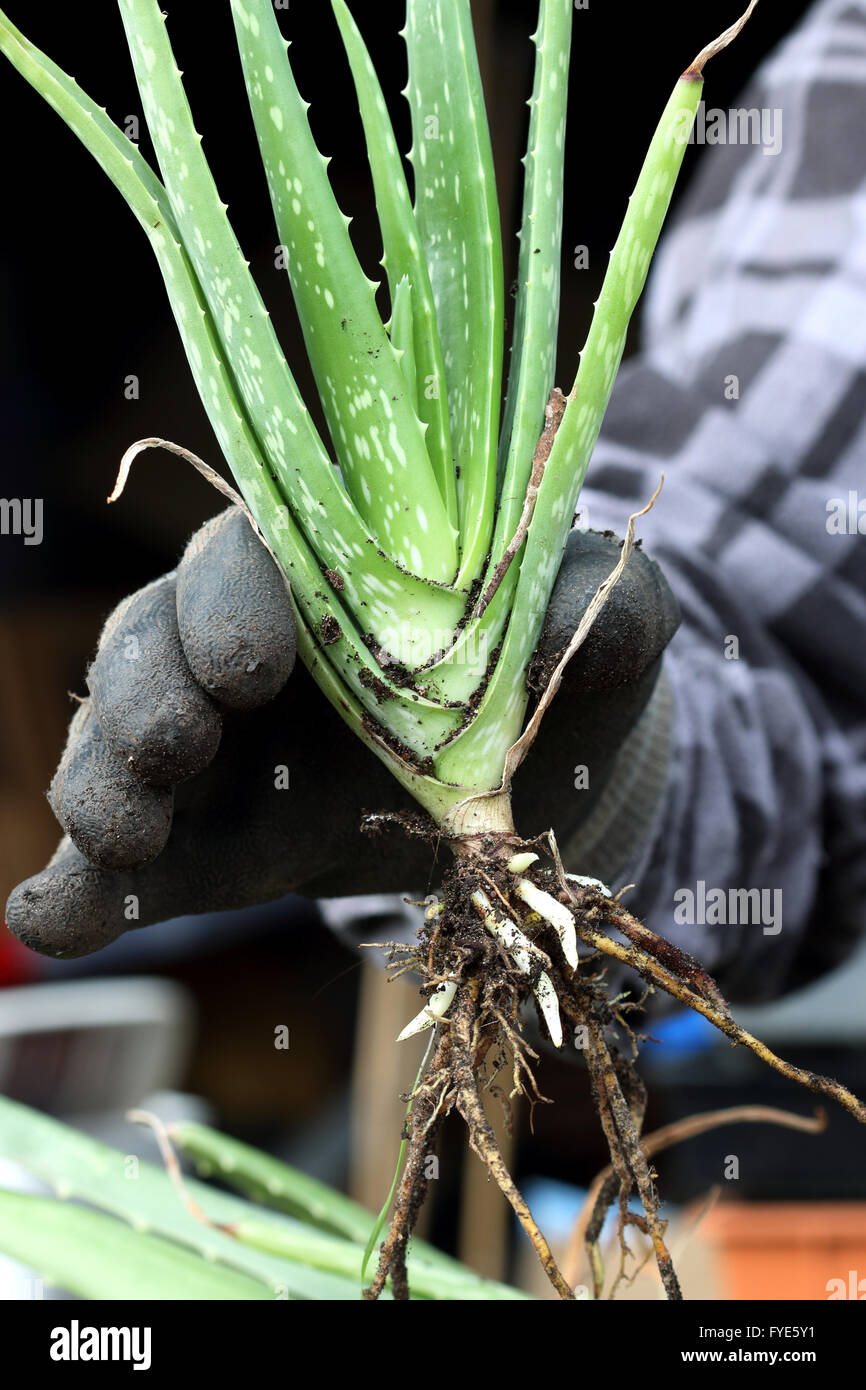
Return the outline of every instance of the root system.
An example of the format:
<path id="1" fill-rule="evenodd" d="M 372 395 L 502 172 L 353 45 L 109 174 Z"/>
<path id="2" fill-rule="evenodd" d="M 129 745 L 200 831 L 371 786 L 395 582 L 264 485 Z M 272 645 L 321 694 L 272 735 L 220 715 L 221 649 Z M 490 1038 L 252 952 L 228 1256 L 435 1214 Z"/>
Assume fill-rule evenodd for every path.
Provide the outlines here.
<path id="1" fill-rule="evenodd" d="M 526 1009 L 534 1009 L 542 1034 L 580 1049 L 610 1154 L 610 1166 L 593 1187 L 592 1206 L 582 1225 L 583 1242 L 590 1261 L 594 1297 L 601 1297 L 604 1278 L 598 1239 L 609 1207 L 618 1205 L 620 1262 L 613 1289 L 628 1275 L 630 1227 L 648 1237 L 668 1300 L 683 1297 L 668 1247 L 651 1155 L 660 1145 L 641 1138 L 647 1096 L 636 1067 L 640 1037 L 633 1027 L 647 995 L 659 989 L 706 1017 L 733 1043 L 747 1047 L 784 1076 L 836 1101 L 864 1123 L 866 1107 L 840 1083 L 787 1063 L 736 1023 L 719 989 L 697 960 L 651 931 L 602 886 L 565 875 L 552 835 L 529 843 L 504 833 L 487 837 L 475 835 L 453 845 L 457 859 L 413 946 L 390 945 L 393 974 L 415 973 L 428 1002 L 438 993 L 437 1007 L 425 1008 L 405 1033 L 432 1027 L 437 1031 L 410 1102 L 406 1131 L 407 1150 L 387 1236 L 381 1247 L 377 1272 L 364 1297 L 376 1299 L 388 1284 L 396 1298 L 409 1298 L 406 1248 L 427 1191 L 430 1158 L 444 1117 L 455 1109 L 466 1123 L 470 1147 L 483 1160 L 531 1241 L 549 1281 L 561 1299 L 575 1299 L 575 1287 L 565 1275 L 506 1166 L 484 1107 L 485 1092 L 504 1104 L 510 1120 L 510 1101 L 521 1095 L 532 1105 L 543 1099 L 535 1079 L 539 1057 L 525 1035 Z M 610 963 L 628 967 L 645 982 L 641 998 L 612 993 Z M 567 921 L 572 921 L 580 954 L 571 948 Z M 792 1118 L 795 1126 L 815 1129 L 817 1122 Z M 641 1214 L 628 1208 L 637 1193 Z"/>

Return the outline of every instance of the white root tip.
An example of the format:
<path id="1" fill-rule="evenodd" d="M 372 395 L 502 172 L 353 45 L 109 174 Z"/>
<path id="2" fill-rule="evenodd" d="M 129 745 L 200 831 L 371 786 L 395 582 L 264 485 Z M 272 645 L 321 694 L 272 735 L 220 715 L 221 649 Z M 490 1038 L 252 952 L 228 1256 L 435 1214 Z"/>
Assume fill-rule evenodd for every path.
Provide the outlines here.
<path id="1" fill-rule="evenodd" d="M 517 893 L 527 905 L 553 926 L 560 940 L 566 961 L 572 970 L 576 970 L 578 966 L 577 935 L 574 918 L 569 910 L 552 896 L 527 879 L 519 879 L 517 886 Z"/>
<path id="2" fill-rule="evenodd" d="M 576 883 L 580 887 L 597 891 L 608 897 L 611 897 L 611 889 L 600 880 L 596 878 L 574 874 L 566 873 L 565 877 L 570 882 Z"/>
<path id="3" fill-rule="evenodd" d="M 446 981 L 439 984 L 425 1006 L 404 1028 L 398 1036 L 397 1041 L 403 1041 L 430 1028 L 444 1017 L 451 1005 L 456 994 L 457 982 Z"/>
<path id="4" fill-rule="evenodd" d="M 561 1020 L 556 992 L 550 978 L 542 972 L 534 989 L 534 993 L 548 1028 L 551 1040 L 556 1048 L 561 1048 L 563 1041 L 563 1036 Z"/>
<path id="5" fill-rule="evenodd" d="M 518 875 L 522 874 L 534 863 L 539 859 L 538 854 L 526 851 L 514 855 L 507 863 L 508 870 L 513 874 Z"/>
<path id="6" fill-rule="evenodd" d="M 528 975 L 531 971 L 531 956 L 547 959 L 510 919 L 497 917 L 488 898 L 481 890 L 475 890 L 470 899 L 482 917 L 486 927 L 509 954 L 520 972 Z M 563 1036 L 557 996 L 549 976 L 543 971 L 532 989 L 546 1023 L 551 1039 L 556 1047 L 562 1047 Z"/>
<path id="7" fill-rule="evenodd" d="M 531 960 L 533 956 L 548 967 L 551 963 L 545 953 L 539 950 L 510 918 L 497 916 L 487 896 L 479 888 L 471 896 L 471 900 L 481 916 L 487 929 L 511 957 L 520 972 L 527 975 L 531 973 Z"/>

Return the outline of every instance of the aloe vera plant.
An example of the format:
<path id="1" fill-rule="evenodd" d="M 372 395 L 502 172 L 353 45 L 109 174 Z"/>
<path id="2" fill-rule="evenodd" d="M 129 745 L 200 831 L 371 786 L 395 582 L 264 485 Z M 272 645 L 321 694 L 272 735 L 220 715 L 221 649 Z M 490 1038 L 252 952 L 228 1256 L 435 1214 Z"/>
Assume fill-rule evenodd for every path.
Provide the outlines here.
<path id="1" fill-rule="evenodd" d="M 369 1296 L 389 1288 L 400 1298 L 425 1275 L 406 1261 L 407 1241 L 427 1184 L 424 1162 L 444 1113 L 454 1108 L 524 1226 L 559 1296 L 575 1297 L 503 1163 L 479 1098 L 479 1078 L 504 1046 L 513 1053 L 515 1091 L 534 1085 L 519 1024 L 521 1006 L 533 999 L 552 1043 L 562 1045 L 564 1019 L 587 1034 L 585 1057 L 617 1168 L 638 1187 L 666 1292 L 678 1296 L 635 1106 L 627 1100 L 604 1031 L 625 1024 L 598 978 L 578 972 L 578 940 L 688 1004 L 790 1076 L 831 1093 L 862 1119 L 862 1106 L 842 1088 L 783 1064 L 735 1024 L 718 992 L 696 963 L 658 940 L 598 883 L 566 873 L 547 827 L 514 827 L 510 787 L 563 674 L 629 558 L 635 518 L 630 519 L 620 562 L 596 594 L 527 723 L 527 679 L 579 495 L 700 101 L 705 63 L 735 37 L 756 5 L 698 55 L 675 84 L 658 123 L 616 241 L 573 384 L 565 396 L 554 386 L 572 0 L 540 0 L 524 185 L 516 306 L 505 392 L 503 255 L 490 140 L 467 0 L 407 0 L 405 30 L 412 133 L 412 192 L 375 69 L 345 0 L 331 0 L 356 89 L 381 232 L 390 313 L 384 320 L 334 195 L 270 0 L 231 0 L 238 50 L 278 233 L 330 440 L 315 429 L 214 184 L 157 0 L 118 0 L 160 177 L 90 96 L 0 14 L 0 48 L 66 121 L 123 194 L 152 245 L 199 393 L 239 492 L 178 444 L 151 437 L 129 446 L 112 499 L 119 497 L 134 457 L 145 448 L 165 446 L 186 457 L 241 505 L 286 578 L 294 604 L 301 655 L 321 690 L 355 734 L 413 796 L 455 856 L 417 945 L 400 964 L 419 973 L 427 1002 L 401 1036 L 431 1028 L 431 1044 L 411 1100 L 395 1210 Z"/>
<path id="2" fill-rule="evenodd" d="M 150 238 L 205 408 L 253 521 L 290 582 L 305 662 L 344 719 L 450 836 L 471 829 L 511 830 L 505 760 L 522 729 L 527 699 L 525 679 L 593 446 L 685 146 L 684 113 L 693 113 L 702 88 L 697 69 L 678 83 L 656 133 L 614 253 L 577 376 L 544 468 L 533 482 L 534 511 L 508 570 L 498 569 L 520 523 L 553 380 L 558 303 L 565 118 L 572 7 L 564 0 L 546 0 L 540 7 L 526 172 L 516 324 L 504 408 L 500 410 L 503 339 L 502 251 L 490 144 L 467 0 L 408 4 L 405 32 L 413 129 L 414 207 L 382 93 L 362 38 L 343 0 L 333 1 L 358 93 L 382 233 L 392 315 L 382 323 L 372 282 L 359 263 L 312 134 L 272 6 L 264 0 L 232 2 L 238 47 L 281 244 L 331 439 L 334 460 L 311 421 L 222 205 L 189 110 L 163 16 L 154 0 L 121 0 L 120 9 L 163 181 L 96 103 L 4 18 L 0 23 L 3 51 L 75 131 L 122 192 Z M 119 485 L 137 451 L 157 441 L 141 441 L 127 453 Z M 476 655 L 499 650 L 489 669 Z M 337 587 L 322 586 L 323 570 L 337 577 Z"/>

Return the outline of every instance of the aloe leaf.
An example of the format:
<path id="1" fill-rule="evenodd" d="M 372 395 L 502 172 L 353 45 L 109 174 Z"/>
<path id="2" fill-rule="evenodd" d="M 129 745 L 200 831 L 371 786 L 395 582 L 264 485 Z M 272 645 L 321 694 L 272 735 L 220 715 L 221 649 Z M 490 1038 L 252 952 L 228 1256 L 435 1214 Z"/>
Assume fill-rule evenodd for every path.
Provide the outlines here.
<path id="1" fill-rule="evenodd" d="M 341 681 L 337 673 L 308 629 L 296 607 L 298 652 L 305 665 L 310 669 L 324 696 L 352 731 L 388 768 L 397 781 L 437 820 L 466 796 L 466 788 L 459 784 L 446 784 L 406 759 L 370 718 L 353 694 Z M 424 754 L 432 760 L 431 753 Z"/>
<path id="2" fill-rule="evenodd" d="M 299 1170 L 265 1153 L 199 1123 L 184 1121 L 171 1125 L 169 1134 L 173 1144 L 191 1159 L 202 1177 L 215 1177 L 239 1191 L 258 1204 L 265 1204 L 313 1225 L 326 1232 L 357 1242 L 365 1240 L 373 1221 L 371 1214 L 358 1203 Z"/>
<path id="3" fill-rule="evenodd" d="M 338 684 L 336 706 L 344 718 L 354 706 L 361 720 L 377 725 L 380 720 L 413 757 L 428 758 L 440 740 L 448 737 L 459 724 L 462 711 L 458 708 L 446 708 L 409 687 L 396 684 L 389 674 L 389 661 L 407 664 L 412 657 L 424 659 L 436 640 L 423 625 L 424 611 L 394 594 L 390 612 L 387 598 L 380 599 L 381 619 L 377 633 L 384 646 L 382 666 L 373 658 L 353 617 L 334 589 L 333 582 L 344 582 L 342 572 L 330 571 L 330 578 L 324 577 L 295 526 L 287 507 L 278 518 L 276 554 L 290 580 L 298 619 L 310 639 L 298 648 L 308 670 L 328 666 Z M 293 535 L 295 559 L 283 562 L 278 539 L 283 532 Z"/>
<path id="4" fill-rule="evenodd" d="M 394 294 L 391 319 L 389 326 L 389 334 L 393 345 L 400 355 L 400 367 L 413 401 L 417 398 L 417 382 L 414 339 L 412 295 L 411 283 L 406 275 L 398 281 Z"/>
<path id="5" fill-rule="evenodd" d="M 378 549 L 326 455 L 278 343 L 270 319 L 240 251 L 218 194 L 195 130 L 162 15 L 155 0 L 119 0 L 145 113 L 177 225 L 212 313 L 215 327 L 255 436 L 309 542 L 323 564 L 339 568 L 354 611 L 366 605 L 372 629 L 393 627 L 397 610 L 409 645 L 417 630 L 417 613 L 437 607 L 456 621 L 457 597 L 402 572 Z M 271 527 L 262 526 L 269 539 Z"/>
<path id="6" fill-rule="evenodd" d="M 232 0 L 232 10 L 245 80 L 279 235 L 310 361 L 346 487 L 382 545 L 402 568 L 423 577 L 448 584 L 455 576 L 457 567 L 456 531 L 450 524 L 425 443 L 423 426 L 414 409 L 396 354 L 374 303 L 377 286 L 361 269 L 349 236 L 349 222 L 336 203 L 327 172 L 328 160 L 318 151 L 270 0 Z"/>
<path id="7" fill-rule="evenodd" d="M 415 176 L 415 216 L 429 271 L 442 346 L 453 450 L 458 476 L 461 558 L 458 585 L 469 585 L 479 576 L 490 546 L 494 515 L 503 346 L 503 278 L 501 236 L 491 146 L 468 0 L 408 0 L 405 34 L 409 65 L 408 98 L 412 117 L 413 143 L 410 156 Z"/>
<path id="8" fill-rule="evenodd" d="M 171 1140 L 194 1161 L 203 1176 L 215 1176 L 257 1202 L 267 1205 L 356 1244 L 366 1242 L 374 1225 L 374 1216 L 358 1203 L 282 1161 L 198 1123 L 184 1122 L 171 1126 Z M 456 1274 L 470 1275 L 459 1263 L 423 1242 L 413 1242 L 413 1250 L 429 1263 L 436 1263 Z"/>
<path id="9" fill-rule="evenodd" d="M 67 1205 L 67 1201 L 41 1199 L 65 1240 L 72 1241 L 81 1217 L 107 1223 L 94 1229 L 93 1246 L 105 1260 L 115 1258 L 99 1234 L 103 1228 L 137 1280 L 139 1240 L 145 1272 L 148 1243 L 177 1257 L 179 1276 L 189 1269 L 216 1270 L 239 1282 L 235 1287 L 258 1286 L 262 1293 L 183 1292 L 182 1284 L 170 1297 L 282 1297 L 353 1300 L 359 1296 L 362 1249 L 375 1218 L 349 1199 L 284 1164 L 204 1126 L 183 1123 L 172 1128 L 172 1141 L 214 1175 L 278 1209 L 271 1212 L 191 1178 L 184 1178 L 185 1191 L 214 1226 L 194 1217 L 164 1170 L 119 1151 L 14 1102 L 0 1098 L 0 1153 L 56 1189 L 60 1197 L 88 1202 L 121 1222 Z M 0 1191 L 0 1248 L 33 1267 L 53 1282 L 90 1297 L 157 1297 L 135 1283 L 132 1294 L 101 1292 L 88 1281 L 103 1276 L 73 1249 L 61 1270 L 52 1260 L 52 1246 L 20 1243 L 18 1217 L 4 1199 L 14 1195 Z M 523 1298 L 517 1291 L 484 1279 L 422 1242 L 413 1243 L 410 1267 L 415 1292 L 423 1298 Z M 46 1232 L 53 1223 L 45 1217 Z"/>
<path id="10" fill-rule="evenodd" d="M 362 1247 L 304 1226 L 293 1230 L 251 1223 L 234 1228 L 235 1238 L 281 1256 L 293 1258 L 328 1271 L 358 1278 L 362 1255 Z M 530 1296 L 503 1284 L 488 1280 L 460 1267 L 451 1270 L 439 1262 L 431 1263 L 418 1254 L 414 1241 L 406 1261 L 410 1291 L 414 1298 L 459 1301 L 524 1301 Z"/>
<path id="11" fill-rule="evenodd" d="M 527 698 L 522 676 L 536 646 L 582 484 L 602 422 L 625 345 L 628 324 L 642 290 L 673 191 L 703 87 L 702 80 L 689 76 L 678 80 L 652 138 L 609 263 L 576 376 L 546 467 L 529 531 L 503 648 L 474 720 L 444 748 L 435 760 L 436 775 L 447 781 L 457 772 L 466 779 L 501 774 L 506 752 L 519 735 Z"/>
<path id="12" fill-rule="evenodd" d="M 457 526 L 456 478 L 452 453 L 442 349 L 427 264 L 422 250 L 405 174 L 381 87 L 366 46 L 344 0 L 331 0 L 351 69 L 365 135 L 383 244 L 382 264 L 387 272 L 393 306 L 400 280 L 407 279 L 412 289 L 416 376 L 416 408 L 427 427 L 426 440 L 427 449 L 452 525 Z"/>
<path id="13" fill-rule="evenodd" d="M 100 1213 L 48 1199 L 0 1190 L 0 1251 L 35 1270 L 47 1283 L 89 1299 L 114 1300 L 268 1300 L 275 1296 L 265 1283 L 233 1269 L 211 1263 L 183 1247 L 156 1236 L 138 1233 L 122 1222 Z"/>
<path id="14" fill-rule="evenodd" d="M 375 1230 L 373 1215 L 356 1203 L 279 1160 L 199 1124 L 185 1122 L 171 1127 L 172 1141 L 197 1163 L 201 1173 L 217 1177 L 250 1197 L 310 1223 L 318 1230 L 297 1223 L 263 1224 L 260 1220 L 242 1221 L 233 1227 L 232 1235 L 259 1248 L 358 1280 L 364 1243 Z M 424 1242 L 412 1240 L 408 1264 L 410 1287 L 416 1296 L 440 1299 L 521 1299 L 527 1296 L 495 1281 L 486 1280 Z"/>
<path id="15" fill-rule="evenodd" d="M 388 692 L 389 723 L 406 746 L 423 756 L 456 725 L 458 716 L 398 687 L 371 656 L 352 619 L 322 575 L 322 569 L 285 502 L 243 413 L 196 276 L 182 247 L 164 189 L 137 149 L 75 83 L 0 16 L 0 48 L 82 139 L 125 198 L 147 234 L 157 258 L 196 384 L 220 445 L 246 501 L 291 582 L 297 602 L 312 633 L 336 635 L 328 647 L 328 659 L 374 721 L 381 708 L 375 691 Z M 373 545 L 353 543 L 353 550 L 363 549 L 365 564 L 372 564 L 363 611 L 369 627 L 390 649 L 395 659 L 408 664 L 431 655 L 421 614 L 438 610 L 444 632 L 456 623 L 461 606 L 459 597 L 402 575 L 375 553 Z M 353 554 L 346 565 L 336 556 L 332 561 L 348 591 L 357 562 Z"/>
<path id="16" fill-rule="evenodd" d="M 524 160 L 524 180 L 517 295 L 500 449 L 502 487 L 491 561 L 493 566 L 516 530 L 529 477 L 534 450 L 543 425 L 545 407 L 554 381 L 560 300 L 563 180 L 572 12 L 572 0 L 541 0 L 537 30 L 532 39 L 536 53 L 527 150 Z"/>
<path id="17" fill-rule="evenodd" d="M 229 362 L 253 430 L 308 532 L 314 515 L 327 516 L 332 509 L 335 532 L 344 524 L 357 532 L 359 521 L 345 491 L 340 487 L 283 356 L 267 312 L 244 261 L 218 194 L 195 130 L 165 26 L 165 18 L 153 0 L 120 0 L 120 8 L 147 122 L 164 177 L 170 203 L 181 238 L 195 268 L 226 357 Z M 321 490 L 328 501 L 320 506 L 311 489 Z"/>
<path id="18" fill-rule="evenodd" d="M 297 1298 L 357 1299 L 359 1281 L 313 1269 L 246 1245 L 192 1216 L 164 1169 L 125 1154 L 40 1113 L 5 1098 L 0 1098 L 0 1156 L 16 1163 L 51 1187 L 63 1199 L 78 1199 L 124 1220 L 138 1233 L 158 1235 L 179 1243 L 203 1258 L 264 1281 L 271 1293 Z M 265 1220 L 265 1213 L 240 1197 L 231 1196 L 192 1179 L 185 1179 L 186 1190 L 211 1220 L 228 1226 Z M 275 1213 L 269 1220 L 285 1225 L 288 1218 Z M 65 1209 L 64 1201 L 53 1204 L 59 1213 Z"/>
<path id="19" fill-rule="evenodd" d="M 21 74 L 63 118 L 118 188 L 147 234 L 168 289 L 170 301 L 193 374 L 214 431 L 254 515 L 261 524 L 276 507 L 282 517 L 288 512 L 277 485 L 264 468 L 258 446 L 240 409 L 232 383 L 216 341 L 212 320 L 181 241 L 163 185 L 135 147 L 79 85 L 23 36 L 0 11 L 0 48 Z M 294 556 L 292 545 L 293 529 L 289 520 L 280 559 L 287 565 Z"/>
<path id="20" fill-rule="evenodd" d="M 525 169 L 516 308 L 499 456 L 500 476 L 499 504 L 485 583 L 489 582 L 496 564 L 515 533 L 520 518 L 537 440 L 543 425 L 545 407 L 554 381 L 560 293 L 564 158 L 572 9 L 571 0 L 541 0 L 537 30 L 533 38 L 536 56 Z M 519 564 L 513 563 L 481 618 L 467 623 L 450 653 L 429 671 L 429 679 L 441 695 L 465 700 L 478 682 L 469 654 L 483 650 L 492 652 L 508 619 L 511 599 L 518 579 Z"/>
<path id="21" fill-rule="evenodd" d="M 77 84 L 15 28 L 0 10 L 0 49 L 29 83 L 48 101 L 96 159 L 126 200 L 149 239 L 167 287 L 170 302 L 199 393 L 219 443 L 249 507 L 292 582 L 313 630 L 320 630 L 322 619 L 335 611 L 336 601 L 323 582 L 321 566 L 298 528 L 246 418 L 194 270 L 184 251 L 165 190 L 138 150 Z M 381 641 L 391 642 L 393 657 L 409 666 L 430 657 L 421 615 L 428 612 L 443 631 L 455 626 L 462 610 L 461 597 L 402 574 L 379 553 L 357 517 L 349 535 L 340 533 L 326 563 L 341 574 L 348 602 L 364 614 L 365 625 Z M 391 689 L 387 672 L 376 667 L 363 643 L 351 641 L 352 623 L 337 613 L 342 643 L 332 658 L 344 651 L 343 672 L 374 713 L 375 701 L 356 678 L 365 667 Z M 328 482 L 332 482 L 333 467 L 326 461 Z M 352 507 L 338 482 L 335 487 Z M 407 698 L 394 688 L 395 699 Z M 323 532 L 327 524 L 320 512 Z"/>

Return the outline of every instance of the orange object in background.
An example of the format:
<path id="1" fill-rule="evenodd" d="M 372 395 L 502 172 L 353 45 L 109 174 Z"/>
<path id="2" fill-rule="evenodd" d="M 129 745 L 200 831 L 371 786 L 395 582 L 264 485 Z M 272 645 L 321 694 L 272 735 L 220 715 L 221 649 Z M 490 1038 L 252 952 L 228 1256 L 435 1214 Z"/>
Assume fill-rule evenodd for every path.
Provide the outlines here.
<path id="1" fill-rule="evenodd" d="M 714 1249 L 721 1298 L 739 1300 L 791 1300 L 866 1299 L 866 1202 L 745 1203 L 721 1202 L 700 1223 L 700 1244 Z"/>

